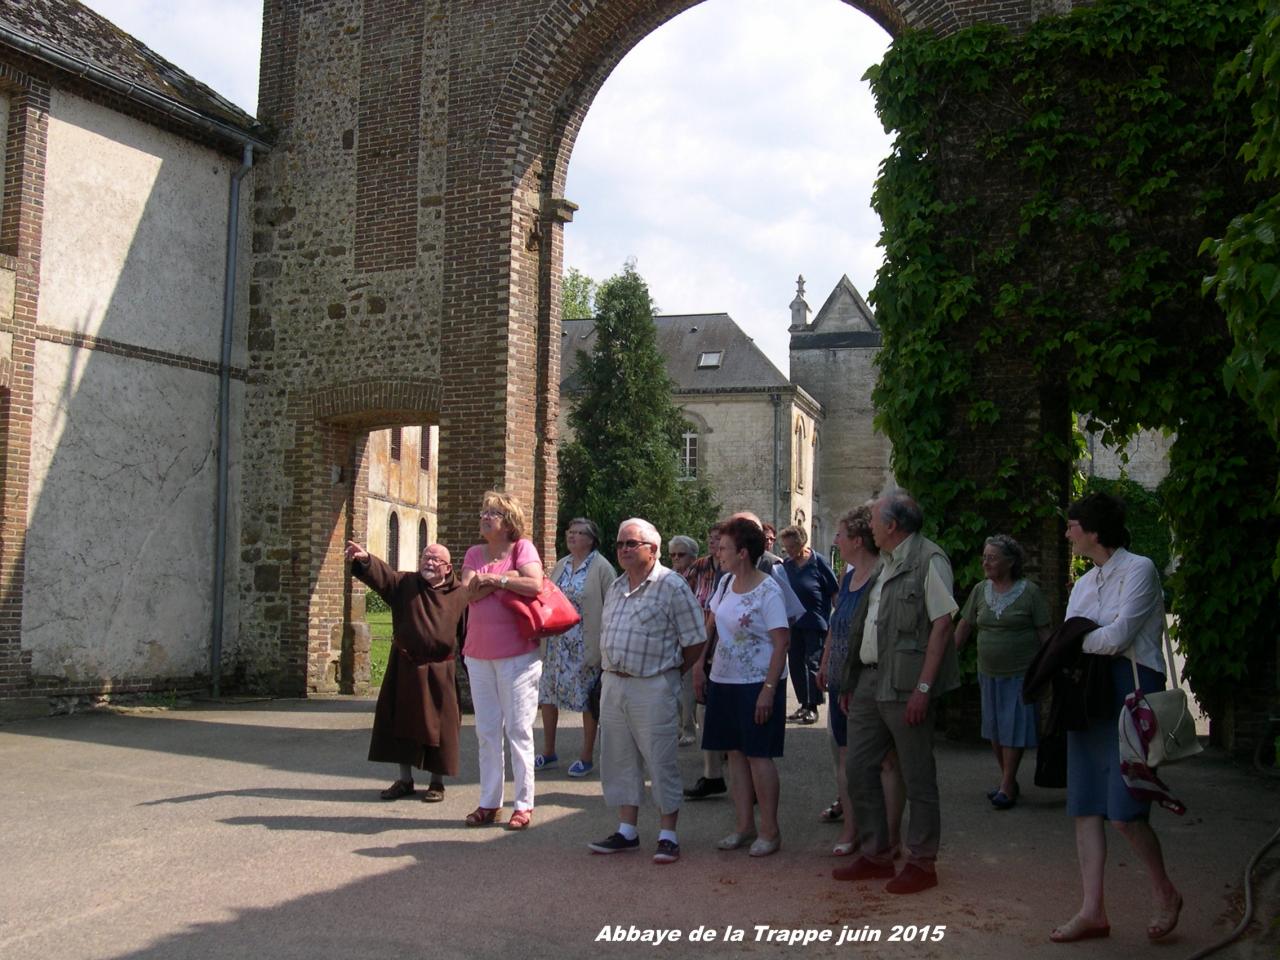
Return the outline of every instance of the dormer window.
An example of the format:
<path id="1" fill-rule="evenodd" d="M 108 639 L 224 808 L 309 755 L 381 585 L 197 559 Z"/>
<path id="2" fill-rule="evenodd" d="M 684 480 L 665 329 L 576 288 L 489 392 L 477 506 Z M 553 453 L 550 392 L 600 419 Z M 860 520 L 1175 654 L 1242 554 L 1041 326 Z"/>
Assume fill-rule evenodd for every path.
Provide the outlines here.
<path id="1" fill-rule="evenodd" d="M 716 369 L 721 366 L 723 353 L 722 351 L 709 351 L 699 353 L 697 365 L 697 369 Z"/>

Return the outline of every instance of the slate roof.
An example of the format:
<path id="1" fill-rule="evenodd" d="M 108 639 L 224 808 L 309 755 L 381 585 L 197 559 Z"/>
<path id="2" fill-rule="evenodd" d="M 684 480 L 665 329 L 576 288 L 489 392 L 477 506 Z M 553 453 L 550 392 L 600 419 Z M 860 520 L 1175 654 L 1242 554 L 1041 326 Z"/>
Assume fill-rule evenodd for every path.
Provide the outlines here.
<path id="1" fill-rule="evenodd" d="M 46 45 L 64 55 L 81 60 L 208 117 L 236 128 L 253 137 L 262 136 L 263 129 L 256 119 L 146 46 L 99 14 L 75 0 L 0 0 L 0 24 L 30 40 Z"/>
<path id="2" fill-rule="evenodd" d="M 655 316 L 658 346 L 678 393 L 714 390 L 792 387 L 790 383 L 727 313 L 711 314 Z M 561 392 L 573 393 L 578 387 L 577 350 L 591 352 L 595 346 L 595 320 L 564 320 L 562 324 L 561 353 Z M 697 362 L 701 353 L 722 351 L 721 366 L 711 369 L 697 369 Z"/>

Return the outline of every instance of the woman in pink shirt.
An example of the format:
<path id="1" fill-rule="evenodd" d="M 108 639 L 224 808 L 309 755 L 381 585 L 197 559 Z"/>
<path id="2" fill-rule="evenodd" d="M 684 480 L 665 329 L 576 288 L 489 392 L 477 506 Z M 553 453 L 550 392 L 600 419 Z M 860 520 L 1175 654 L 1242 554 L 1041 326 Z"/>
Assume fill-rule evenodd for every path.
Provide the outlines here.
<path id="1" fill-rule="evenodd" d="M 543 567 L 533 543 L 522 538 L 526 520 L 519 502 L 505 493 L 489 491 L 483 497 L 480 515 L 480 533 L 483 543 L 469 548 L 463 562 L 462 585 L 472 592 L 464 650 L 475 713 L 481 793 L 480 805 L 464 819 L 469 827 L 493 823 L 503 803 L 505 761 L 503 730 L 510 745 L 516 796 L 507 829 L 522 830 L 530 826 L 534 804 L 534 749 L 533 726 L 537 710 L 541 664 L 537 642 L 520 639 L 510 594 L 535 597 L 542 587 Z"/>

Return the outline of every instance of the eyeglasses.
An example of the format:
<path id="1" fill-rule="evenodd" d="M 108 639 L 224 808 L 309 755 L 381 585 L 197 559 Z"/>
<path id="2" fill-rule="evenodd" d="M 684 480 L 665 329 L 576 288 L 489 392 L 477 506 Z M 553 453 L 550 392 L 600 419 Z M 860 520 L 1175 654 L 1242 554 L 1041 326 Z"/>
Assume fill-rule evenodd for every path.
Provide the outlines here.
<path id="1" fill-rule="evenodd" d="M 645 541 L 630 539 L 631 540 L 618 541 L 616 545 L 618 550 L 627 549 L 633 550 L 638 549 L 643 546 L 653 546 Z"/>
<path id="2" fill-rule="evenodd" d="M 683 552 L 671 552 L 670 555 L 673 558 L 683 558 L 692 555 L 687 552 L 681 551 Z"/>
<path id="3" fill-rule="evenodd" d="M 479 515 L 479 519 L 505 519 L 505 515 L 502 511 L 496 510 L 482 510 Z"/>
<path id="4" fill-rule="evenodd" d="M 591 534 L 589 531 L 577 529 L 570 529 L 566 531 L 566 535 L 591 536 Z"/>

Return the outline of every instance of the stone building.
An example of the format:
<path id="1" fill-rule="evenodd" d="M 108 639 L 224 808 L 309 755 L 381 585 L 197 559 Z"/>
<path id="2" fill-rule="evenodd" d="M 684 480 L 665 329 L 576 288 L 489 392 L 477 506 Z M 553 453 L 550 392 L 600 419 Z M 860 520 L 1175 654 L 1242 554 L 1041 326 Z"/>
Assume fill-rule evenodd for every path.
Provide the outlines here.
<path id="1" fill-rule="evenodd" d="M 691 424 L 682 448 L 682 465 L 689 474 L 706 478 L 726 510 L 750 510 L 780 528 L 791 523 L 804 527 L 816 549 L 829 553 L 837 519 L 846 511 L 890 486 L 889 443 L 874 427 L 871 394 L 875 381 L 874 359 L 881 340 L 869 307 L 847 277 L 842 277 L 810 324 L 802 276 L 791 309 L 790 380 L 781 373 L 728 314 L 668 315 L 655 317 L 658 347 L 674 385 L 673 398 Z M 560 438 L 569 436 L 568 405 L 577 385 L 577 352 L 593 350 L 595 325 L 589 320 L 562 320 Z"/>
<path id="2" fill-rule="evenodd" d="M 406 426 L 371 432 L 366 449 L 369 466 L 365 546 L 398 570 L 416 570 L 422 549 L 437 539 L 438 429 L 430 426 Z"/>
<path id="3" fill-rule="evenodd" d="M 791 380 L 819 402 L 826 418 L 820 434 L 813 437 L 813 459 L 819 465 L 814 476 L 811 538 L 825 550 L 830 548 L 838 519 L 850 509 L 894 486 L 890 465 L 891 445 L 875 427 L 872 394 L 877 375 L 875 359 L 882 340 L 869 305 L 846 276 L 842 276 L 810 323 L 810 309 L 804 297 L 804 277 L 799 277 L 797 293 L 791 304 L 790 347 L 789 355 Z"/>
<path id="4" fill-rule="evenodd" d="M 726 510 L 749 510 L 781 527 L 794 522 L 806 526 L 813 511 L 814 472 L 813 445 L 823 415 L 820 405 L 804 390 L 787 380 L 727 313 L 655 316 L 658 348 L 674 387 L 674 398 L 693 428 L 684 436 L 680 464 L 687 475 L 705 478 Z M 596 332 L 592 320 L 564 320 L 561 333 L 561 394 L 559 434 L 563 441 L 572 434 L 567 419 L 569 399 L 577 387 L 577 358 L 579 351 L 592 352 Z M 684 531 L 701 539 L 706 531 Z"/>
<path id="5" fill-rule="evenodd" d="M 246 299 L 249 254 L 247 194 L 237 194 L 245 148 L 265 148 L 259 123 L 89 10 L 64 0 L 24 0 L 0 8 L 0 119 L 4 126 L 0 228 L 0 481 L 0 708 L 48 710 L 49 698 L 208 684 L 213 631 L 232 642 L 239 631 L 236 557 L 240 550 L 240 430 L 247 374 L 243 327 L 231 306 Z M 218 502 L 225 504 L 226 579 L 218 578 Z M 219 444 L 220 421 L 229 435 Z"/>

